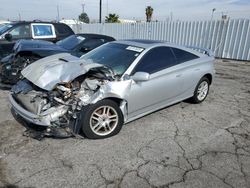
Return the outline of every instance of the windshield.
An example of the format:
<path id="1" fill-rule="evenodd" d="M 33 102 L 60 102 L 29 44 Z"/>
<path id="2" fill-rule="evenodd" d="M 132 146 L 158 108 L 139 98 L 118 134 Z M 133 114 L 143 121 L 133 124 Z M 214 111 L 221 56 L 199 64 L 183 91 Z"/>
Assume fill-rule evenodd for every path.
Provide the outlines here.
<path id="1" fill-rule="evenodd" d="M 108 44 L 102 46 L 88 53 L 81 57 L 83 59 L 87 60 L 91 60 L 95 63 L 98 63 L 106 66 L 110 68 L 114 71 L 115 75 L 117 75 L 121 76 L 127 69 L 131 64 L 140 54 L 144 49 L 139 47 L 131 46 L 123 44 L 112 43 L 108 43 Z"/>
<path id="2" fill-rule="evenodd" d="M 83 41 L 85 40 L 85 38 L 81 36 L 77 35 L 72 35 L 64 39 L 57 42 L 56 44 L 63 48 L 67 50 L 72 50 L 79 44 Z"/>
<path id="3" fill-rule="evenodd" d="M 7 31 L 8 29 L 13 27 L 13 25 L 11 24 L 7 24 L 3 25 L 0 25 L 0 35 Z"/>

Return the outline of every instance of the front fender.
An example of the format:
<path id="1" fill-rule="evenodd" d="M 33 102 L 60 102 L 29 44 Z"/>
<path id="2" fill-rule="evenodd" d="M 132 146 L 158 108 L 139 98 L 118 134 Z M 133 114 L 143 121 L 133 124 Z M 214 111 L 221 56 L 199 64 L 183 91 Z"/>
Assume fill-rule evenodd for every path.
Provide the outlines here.
<path id="1" fill-rule="evenodd" d="M 117 98 L 122 100 L 126 100 L 128 96 L 131 87 L 132 81 L 133 80 L 125 80 L 123 81 L 117 81 L 109 82 L 101 86 L 97 92 L 92 96 L 91 101 L 92 104 L 97 102 L 97 101 L 101 100 L 105 98 Z"/>

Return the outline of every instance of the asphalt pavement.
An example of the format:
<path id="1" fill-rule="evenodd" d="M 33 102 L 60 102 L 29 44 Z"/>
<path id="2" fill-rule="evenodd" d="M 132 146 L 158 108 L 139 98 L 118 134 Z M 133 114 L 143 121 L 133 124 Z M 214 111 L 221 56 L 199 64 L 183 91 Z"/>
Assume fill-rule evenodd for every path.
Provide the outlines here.
<path id="1" fill-rule="evenodd" d="M 93 140 L 73 138 L 64 139 L 46 138 L 40 141 L 23 136 L 24 127 L 13 118 L 7 98 L 9 90 L 0 90 L 0 187 L 76 187 L 137 187 L 165 187 L 176 188 L 180 187 L 215 188 L 250 188 L 250 62 L 240 62 L 216 60 L 216 76 L 207 99 L 202 104 L 191 104 L 187 102 L 182 102 L 151 114 L 125 125 L 117 136 L 101 140 Z"/>

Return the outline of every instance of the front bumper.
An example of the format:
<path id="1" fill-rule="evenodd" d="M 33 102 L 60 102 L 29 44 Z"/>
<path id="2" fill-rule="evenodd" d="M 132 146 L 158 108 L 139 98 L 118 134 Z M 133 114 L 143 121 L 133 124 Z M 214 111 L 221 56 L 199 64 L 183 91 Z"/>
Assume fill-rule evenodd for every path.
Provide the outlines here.
<path id="1" fill-rule="evenodd" d="M 53 122 L 55 122 L 59 117 L 64 115 L 67 112 L 68 108 L 67 106 L 62 105 L 55 108 L 56 107 L 53 107 L 42 113 L 38 115 L 30 112 L 25 109 L 19 104 L 18 103 L 12 95 L 13 94 L 9 94 L 9 100 L 12 107 L 16 114 L 20 115 L 22 118 L 29 122 L 37 125 L 46 126 L 51 126 Z"/>

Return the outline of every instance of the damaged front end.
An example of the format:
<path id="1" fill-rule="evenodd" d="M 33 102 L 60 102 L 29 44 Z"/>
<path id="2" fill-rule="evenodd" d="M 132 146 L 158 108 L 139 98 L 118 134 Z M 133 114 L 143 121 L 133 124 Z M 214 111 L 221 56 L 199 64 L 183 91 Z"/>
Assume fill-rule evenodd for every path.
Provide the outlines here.
<path id="1" fill-rule="evenodd" d="M 85 73 L 83 74 L 74 73 L 75 76 L 69 75 L 65 78 L 63 73 L 59 74 L 58 80 L 55 79 L 48 82 L 42 82 L 37 77 L 32 80 L 24 79 L 18 82 L 12 89 L 9 98 L 10 102 L 15 113 L 19 115 L 28 122 L 38 125 L 46 127 L 44 131 L 41 133 L 40 137 L 47 136 L 68 137 L 80 134 L 81 124 L 82 109 L 104 98 L 109 97 L 115 97 L 122 98 L 126 95 L 126 91 L 130 85 L 130 81 L 121 81 L 117 78 L 115 78 L 111 70 L 103 66 L 98 65 L 90 66 L 85 62 L 85 67 L 78 71 Z M 38 77 L 43 79 L 43 75 L 49 73 L 46 71 L 42 71 L 43 73 Z M 121 103 L 122 112 L 125 112 L 125 105 Z M 27 72 L 30 70 L 26 70 L 25 76 L 29 77 Z M 119 83 L 123 82 L 126 84 L 120 85 Z"/>

